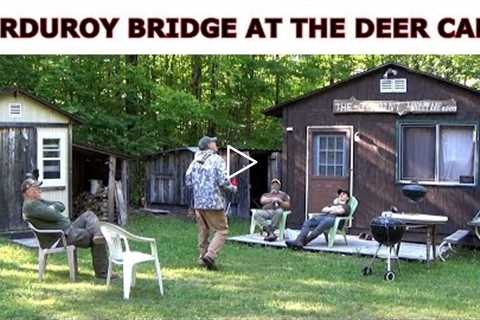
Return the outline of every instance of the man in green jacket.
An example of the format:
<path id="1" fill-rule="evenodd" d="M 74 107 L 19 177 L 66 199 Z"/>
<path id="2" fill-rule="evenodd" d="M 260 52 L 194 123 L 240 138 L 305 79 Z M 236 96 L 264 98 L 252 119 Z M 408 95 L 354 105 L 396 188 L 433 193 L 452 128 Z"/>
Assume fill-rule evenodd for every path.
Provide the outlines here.
<path id="1" fill-rule="evenodd" d="M 37 229 L 60 229 L 64 231 L 67 239 L 68 244 L 72 244 L 79 247 L 86 248 L 91 247 L 92 262 L 96 277 L 101 278 L 106 278 L 108 266 L 107 252 L 106 247 L 105 240 L 98 226 L 98 219 L 94 213 L 90 211 L 83 212 L 73 223 L 62 213 L 65 209 L 65 205 L 60 202 L 54 202 L 45 200 L 41 198 L 41 191 L 40 187 L 41 183 L 30 177 L 23 181 L 21 188 L 24 197 L 23 210 L 23 216 L 25 220 L 29 222 Z M 49 247 L 57 240 L 47 235 L 40 235 L 39 240 L 43 247 Z M 115 278 L 118 276 L 111 274 Z"/>

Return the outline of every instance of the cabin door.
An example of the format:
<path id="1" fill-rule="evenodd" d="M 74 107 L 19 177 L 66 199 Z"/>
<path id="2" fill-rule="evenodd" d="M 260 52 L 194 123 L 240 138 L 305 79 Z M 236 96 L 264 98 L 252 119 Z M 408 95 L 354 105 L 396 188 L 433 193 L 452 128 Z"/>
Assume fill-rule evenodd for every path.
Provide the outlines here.
<path id="1" fill-rule="evenodd" d="M 0 128 L 0 231 L 12 231 L 25 229 L 26 225 L 23 223 L 22 214 L 23 197 L 20 188 L 21 184 L 25 178 L 26 174 L 36 168 L 37 158 L 37 133 L 35 128 Z"/>
<path id="2" fill-rule="evenodd" d="M 353 127 L 349 126 L 317 126 L 313 127 L 307 127 L 307 159 L 306 182 L 307 186 L 306 201 L 306 210 L 305 214 L 316 212 L 320 212 L 322 208 L 330 204 L 337 194 L 337 190 L 341 188 L 349 190 L 351 185 L 351 176 L 353 158 L 351 150 Z"/>

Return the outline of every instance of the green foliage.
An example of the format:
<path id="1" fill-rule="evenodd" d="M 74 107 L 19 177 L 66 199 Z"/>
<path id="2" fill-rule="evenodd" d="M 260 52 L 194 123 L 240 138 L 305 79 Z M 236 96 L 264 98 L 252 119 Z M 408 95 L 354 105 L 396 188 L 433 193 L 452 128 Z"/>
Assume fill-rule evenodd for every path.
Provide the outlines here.
<path id="1" fill-rule="evenodd" d="M 277 149 L 281 146 L 281 129 L 278 119 L 264 116 L 262 112 L 267 108 L 313 90 L 347 78 L 353 74 L 387 62 L 397 62 L 419 70 L 432 73 L 474 87 L 479 87 L 480 60 L 475 56 L 445 56 L 423 55 L 418 56 L 378 55 L 332 55 L 300 56 L 296 55 L 188 56 L 169 55 L 165 56 L 0 56 L 0 87 L 16 86 L 25 89 L 54 103 L 85 120 L 85 125 L 75 128 L 75 141 L 86 142 L 116 149 L 135 155 L 151 154 L 164 149 L 188 145 L 195 145 L 200 136 L 207 134 L 217 135 L 223 144 L 231 144 L 244 148 Z"/>
<path id="2" fill-rule="evenodd" d="M 153 265 L 148 263 L 140 265 L 137 271 L 137 282 L 128 301 L 122 299 L 122 279 L 114 280 L 109 288 L 104 280 L 94 280 L 89 249 L 79 249 L 79 277 L 76 283 L 69 283 L 66 256 L 59 254 L 49 257 L 45 279 L 41 283 L 37 278 L 37 252 L 0 240 L 0 319 L 110 319 L 347 319 L 478 319 L 479 275 L 479 252 L 463 249 L 444 263 L 438 262 L 429 269 L 421 262 L 400 261 L 401 269 L 395 282 L 389 284 L 383 280 L 384 261 L 379 261 L 374 267 L 374 274 L 369 277 L 362 276 L 360 271 L 367 261 L 366 257 L 341 255 L 326 253 L 300 252 L 257 246 L 252 247 L 228 242 L 219 257 L 220 272 L 211 272 L 196 266 L 196 225 L 191 221 L 168 216 L 163 217 L 131 215 L 127 229 L 137 234 L 155 238 L 157 241 L 166 295 L 160 296 Z M 242 221 L 232 221 L 230 235 L 245 234 L 249 225 Z M 133 249 L 149 250 L 148 246 L 142 245 Z M 116 267 L 115 271 L 121 272 L 121 267 Z"/>

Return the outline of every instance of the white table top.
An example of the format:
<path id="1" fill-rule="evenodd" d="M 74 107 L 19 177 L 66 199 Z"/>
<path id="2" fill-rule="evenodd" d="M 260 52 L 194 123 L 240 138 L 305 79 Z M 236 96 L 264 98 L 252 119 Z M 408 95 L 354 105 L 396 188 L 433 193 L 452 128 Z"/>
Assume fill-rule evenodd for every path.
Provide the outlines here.
<path id="1" fill-rule="evenodd" d="M 388 211 L 384 211 L 386 212 L 382 212 L 382 216 L 386 217 L 390 217 L 394 219 L 399 220 L 406 223 L 433 224 L 443 224 L 447 222 L 448 218 L 447 216 L 416 213 L 395 213 Z"/>

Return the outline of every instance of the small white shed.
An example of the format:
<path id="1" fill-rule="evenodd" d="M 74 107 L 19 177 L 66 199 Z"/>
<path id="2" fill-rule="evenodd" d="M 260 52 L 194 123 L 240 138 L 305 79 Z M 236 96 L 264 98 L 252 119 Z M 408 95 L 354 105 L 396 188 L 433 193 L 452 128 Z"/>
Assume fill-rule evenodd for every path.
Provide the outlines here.
<path id="1" fill-rule="evenodd" d="M 82 123 L 79 119 L 47 101 L 16 88 L 0 88 L 0 232 L 20 230 L 25 228 L 21 215 L 21 209 L 23 201 L 20 186 L 27 173 L 38 170 L 39 180 L 43 181 L 42 190 L 44 198 L 64 202 L 66 206 L 65 215 L 71 215 L 72 197 L 72 125 Z"/>

